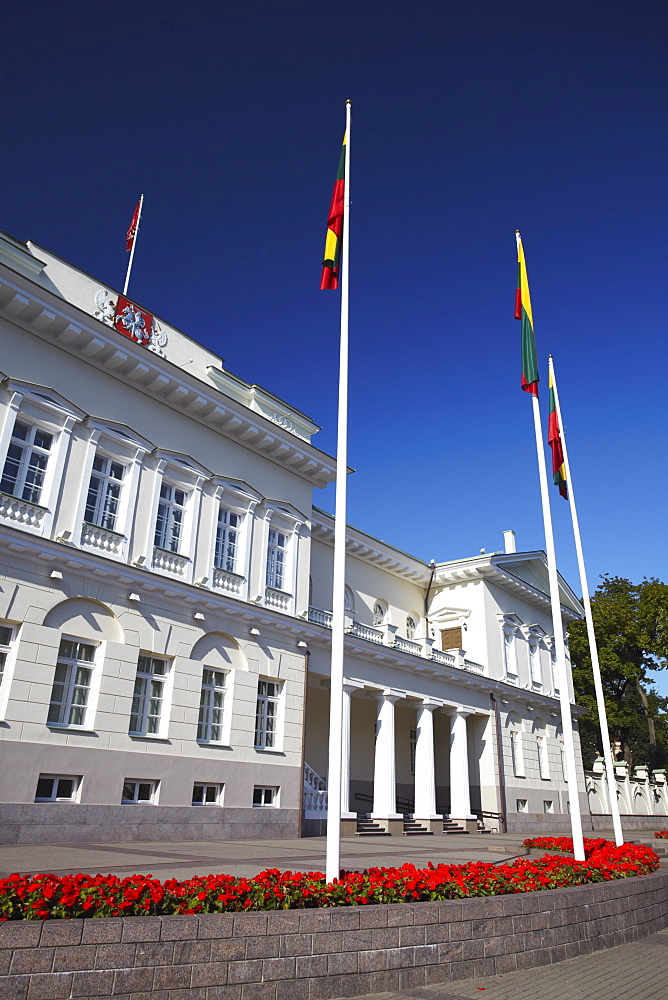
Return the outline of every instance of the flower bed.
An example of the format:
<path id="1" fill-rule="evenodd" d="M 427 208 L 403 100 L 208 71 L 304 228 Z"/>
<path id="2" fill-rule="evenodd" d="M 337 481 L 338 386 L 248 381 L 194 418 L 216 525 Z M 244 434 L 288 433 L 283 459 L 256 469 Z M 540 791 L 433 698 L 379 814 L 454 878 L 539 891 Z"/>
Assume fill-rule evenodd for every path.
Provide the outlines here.
<path id="1" fill-rule="evenodd" d="M 663 830 L 654 833 L 654 837 L 660 839 L 668 839 L 668 830 Z"/>
<path id="2" fill-rule="evenodd" d="M 60 877 L 48 873 L 29 876 L 14 875 L 0 881 L 0 920 L 37 920 L 65 918 L 217 913 L 318 908 L 423 901 L 436 901 L 527 892 L 589 884 L 648 873 L 658 868 L 659 858 L 649 847 L 626 844 L 619 848 L 606 840 L 585 840 L 586 860 L 582 862 L 559 856 L 547 856 L 538 860 L 518 859 L 509 864 L 471 863 L 464 865 L 431 865 L 422 870 L 409 863 L 399 868 L 372 868 L 363 872 L 342 872 L 340 879 L 328 884 L 322 872 L 296 873 L 269 869 L 250 879 L 220 874 L 161 882 L 148 875 L 136 875 L 122 879 L 112 875 L 72 875 Z M 573 849 L 570 838 L 537 838 L 523 842 L 527 845 L 566 852 Z"/>

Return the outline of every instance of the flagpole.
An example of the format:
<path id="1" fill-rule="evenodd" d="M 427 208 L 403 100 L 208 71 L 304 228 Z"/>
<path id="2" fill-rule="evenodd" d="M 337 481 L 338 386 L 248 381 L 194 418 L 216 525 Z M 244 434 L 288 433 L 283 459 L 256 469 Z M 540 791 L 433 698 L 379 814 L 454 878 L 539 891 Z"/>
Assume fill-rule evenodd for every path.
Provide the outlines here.
<path id="1" fill-rule="evenodd" d="M 531 394 L 534 422 L 549 585 L 549 591 L 559 686 L 559 696 L 566 762 L 566 775 L 574 856 L 576 860 L 585 860 L 578 790 L 574 741 L 572 727 L 563 623 L 562 619 L 556 559 L 539 404 L 537 391 L 538 373 L 533 322 L 526 270 L 520 232 L 516 229 L 516 239 L 518 255 L 518 287 L 516 305 L 516 317 L 522 319 L 522 364 L 523 388 Z M 529 327 L 530 337 L 525 341 L 525 321 Z"/>
<path id="2" fill-rule="evenodd" d="M 124 297 L 127 293 L 130 277 L 133 261 L 141 217 L 141 214 L 143 205 L 144 195 L 142 194 L 140 198 L 138 215 L 136 227 L 131 249 L 123 292 Z"/>
<path id="3" fill-rule="evenodd" d="M 561 411 L 552 355 L 548 355 L 548 363 L 560 432 L 570 507 L 585 615 L 594 683 L 608 787 L 610 805 L 616 844 L 621 847 L 624 842 L 617 793 L 617 786 L 612 755 L 600 669 L 597 644 L 594 627 L 583 551 L 574 494 L 573 481 L 568 456 L 565 431 Z"/>
<path id="4" fill-rule="evenodd" d="M 346 101 L 346 136 L 343 222 L 340 277 L 341 303 L 336 480 L 332 634 L 328 771 L 328 803 L 326 849 L 326 880 L 331 882 L 340 877 L 340 848 L 342 781 L 349 777 L 342 775 L 343 682 L 346 532 L 348 365 L 349 265 L 350 156 L 351 140 L 351 100 Z"/>

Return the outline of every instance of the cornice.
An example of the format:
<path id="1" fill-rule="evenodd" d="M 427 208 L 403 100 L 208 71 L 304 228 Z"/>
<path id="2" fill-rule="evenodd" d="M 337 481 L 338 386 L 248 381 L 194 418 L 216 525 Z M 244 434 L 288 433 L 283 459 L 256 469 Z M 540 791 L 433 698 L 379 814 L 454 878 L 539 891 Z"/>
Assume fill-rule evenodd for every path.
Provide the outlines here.
<path id="1" fill-rule="evenodd" d="M 347 524 L 346 529 L 346 550 L 348 555 L 355 557 L 375 567 L 423 587 L 429 583 L 430 566 L 402 551 Z M 312 537 L 332 546 L 334 542 L 334 517 L 318 508 L 313 508 L 311 517 L 312 523 Z"/>
<path id="2" fill-rule="evenodd" d="M 127 383 L 242 445 L 246 448 L 272 461 L 316 486 L 325 486 L 335 478 L 335 463 L 332 458 L 263 415 L 190 375 L 159 355 L 135 344 L 99 320 L 12 270 L 2 267 L 0 271 L 0 316 L 43 340 L 54 343 L 68 353 Z"/>

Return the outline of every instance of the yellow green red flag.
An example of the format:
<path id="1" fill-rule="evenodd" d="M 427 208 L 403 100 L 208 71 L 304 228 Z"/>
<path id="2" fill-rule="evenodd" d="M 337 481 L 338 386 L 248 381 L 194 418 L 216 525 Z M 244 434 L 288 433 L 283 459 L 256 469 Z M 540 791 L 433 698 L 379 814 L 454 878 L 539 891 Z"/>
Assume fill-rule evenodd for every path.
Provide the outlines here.
<path id="1" fill-rule="evenodd" d="M 343 228 L 345 189 L 345 169 L 346 135 L 344 134 L 338 169 L 329 211 L 321 282 L 320 289 L 333 290 L 338 288 L 339 269 Z"/>
<path id="2" fill-rule="evenodd" d="M 515 310 L 515 318 L 521 321 L 521 355 L 522 365 L 521 386 L 523 390 L 538 397 L 538 384 L 539 380 L 535 339 L 527 274 L 522 243 L 520 233 L 516 231 L 518 259 L 517 284 Z"/>
<path id="3" fill-rule="evenodd" d="M 564 457 L 554 389 L 552 370 L 549 374 L 549 405 L 548 428 L 548 440 L 552 453 L 553 483 L 557 485 L 561 496 L 568 499 L 567 481 Z"/>

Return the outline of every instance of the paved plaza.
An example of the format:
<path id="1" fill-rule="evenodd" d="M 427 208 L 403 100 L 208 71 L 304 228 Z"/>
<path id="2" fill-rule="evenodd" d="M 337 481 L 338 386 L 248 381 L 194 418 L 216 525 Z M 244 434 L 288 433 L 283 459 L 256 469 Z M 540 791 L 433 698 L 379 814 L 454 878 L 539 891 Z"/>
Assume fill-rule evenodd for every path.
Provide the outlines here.
<path id="1" fill-rule="evenodd" d="M 0 845 L 0 878 L 13 872 L 30 873 L 46 871 L 62 874 L 74 872 L 128 874 L 149 873 L 161 879 L 224 871 L 230 874 L 250 876 L 267 867 L 304 871 L 324 870 L 325 838 L 295 840 L 210 842 L 28 845 Z M 668 1000 L 668 929 L 629 944 L 547 966 L 488 977 L 368 995 L 366 1000 L 469 1000 L 484 993 L 488 1000 Z M 394 866 L 409 860 L 420 866 L 431 862 L 463 863 L 470 861 L 500 863 L 526 854 L 521 835 L 455 835 L 417 838 L 345 838 L 341 844 L 342 867 L 359 870 L 373 865 Z M 657 846 L 648 833 L 633 832 L 628 838 Z"/>

